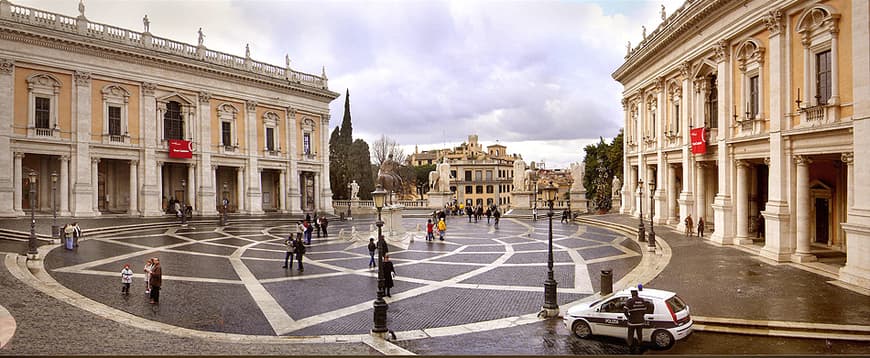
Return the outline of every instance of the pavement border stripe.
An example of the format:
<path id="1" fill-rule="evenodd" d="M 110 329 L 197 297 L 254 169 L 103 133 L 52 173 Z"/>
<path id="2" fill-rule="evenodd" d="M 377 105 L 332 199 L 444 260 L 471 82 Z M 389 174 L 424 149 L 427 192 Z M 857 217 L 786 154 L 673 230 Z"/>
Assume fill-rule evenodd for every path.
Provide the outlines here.
<path id="1" fill-rule="evenodd" d="M 395 344 L 384 339 L 376 338 L 369 336 L 361 341 L 379 352 L 385 355 L 417 355 L 410 351 L 404 349 Z"/>
<path id="2" fill-rule="evenodd" d="M 17 326 L 16 321 L 9 311 L 4 308 L 1 304 L 0 307 L 0 349 L 10 342 L 15 333 Z"/>
<path id="3" fill-rule="evenodd" d="M 694 321 L 702 323 L 719 324 L 729 324 L 750 326 L 780 328 L 793 329 L 816 330 L 831 330 L 848 331 L 865 332 L 870 333 L 870 326 L 861 325 L 835 324 L 809 322 L 789 321 L 761 320 L 754 320 L 726 317 L 716 317 L 698 316 L 692 315 Z"/>

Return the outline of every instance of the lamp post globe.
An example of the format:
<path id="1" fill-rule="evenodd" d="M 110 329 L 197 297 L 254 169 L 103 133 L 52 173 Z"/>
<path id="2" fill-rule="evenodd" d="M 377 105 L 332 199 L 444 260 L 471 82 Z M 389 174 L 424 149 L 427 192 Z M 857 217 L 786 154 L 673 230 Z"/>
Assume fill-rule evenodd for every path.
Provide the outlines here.
<path id="1" fill-rule="evenodd" d="M 180 208 L 181 212 L 182 226 L 186 226 L 187 225 L 186 218 L 186 205 L 184 201 L 184 199 L 186 196 L 186 180 L 182 178 L 181 182 L 182 192 L 182 198 L 180 199 L 181 203 Z"/>
<path id="2" fill-rule="evenodd" d="M 552 223 L 554 202 L 558 192 L 558 188 L 554 186 L 551 181 L 547 186 L 542 189 L 543 196 L 548 208 L 548 245 L 547 278 L 544 284 L 544 304 L 542 308 L 543 315 L 548 318 L 557 317 L 559 312 L 559 307 L 557 301 L 557 283 L 554 278 L 553 265 L 554 267 L 553 250 L 553 234 Z"/>
<path id="3" fill-rule="evenodd" d="M 388 192 L 384 190 L 382 186 L 378 184 L 372 194 L 374 205 L 377 211 L 377 218 L 376 225 L 378 229 L 378 240 L 377 244 L 378 250 L 378 287 L 376 299 L 374 302 L 374 314 L 373 321 L 374 325 L 371 331 L 372 335 L 383 337 L 388 331 L 386 322 L 388 306 L 384 299 L 385 291 L 385 278 L 383 268 L 383 262 L 386 249 L 386 244 L 382 232 L 383 222 L 381 216 L 381 212 L 384 206 Z"/>
<path id="4" fill-rule="evenodd" d="M 35 199 L 36 193 L 36 186 L 37 174 L 35 171 L 31 171 L 28 176 L 29 182 L 29 191 L 31 215 L 30 235 L 28 242 L 28 249 L 27 254 L 30 259 L 36 259 L 38 254 L 37 247 L 37 239 L 35 231 L 35 209 L 36 203 Z"/>
<path id="5" fill-rule="evenodd" d="M 653 218 L 655 214 L 655 207 L 653 204 L 654 192 L 656 188 L 656 184 L 654 179 L 649 180 L 649 192 L 651 208 L 650 209 L 650 226 L 648 244 L 648 251 L 654 252 L 656 248 L 656 242 L 653 222 Z"/>
<path id="6" fill-rule="evenodd" d="M 60 238 L 57 222 L 57 198 L 56 191 L 57 187 L 58 175 L 55 171 L 50 174 L 52 185 L 52 205 L 53 219 L 51 228 L 52 230 L 52 239 Z"/>

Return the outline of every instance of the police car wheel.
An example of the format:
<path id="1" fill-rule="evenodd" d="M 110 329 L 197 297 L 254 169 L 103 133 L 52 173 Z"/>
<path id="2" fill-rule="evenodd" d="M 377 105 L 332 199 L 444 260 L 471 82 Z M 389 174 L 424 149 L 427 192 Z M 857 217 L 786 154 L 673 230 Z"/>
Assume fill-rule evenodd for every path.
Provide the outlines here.
<path id="1" fill-rule="evenodd" d="M 668 332 L 664 330 L 657 330 L 653 332 L 651 339 L 656 348 L 661 349 L 668 349 L 673 346 L 674 342 L 673 336 Z"/>
<path id="2" fill-rule="evenodd" d="M 579 338 L 585 339 L 591 336 L 592 334 L 590 326 L 586 322 L 581 320 L 578 320 L 574 322 L 572 329 L 573 333 Z"/>

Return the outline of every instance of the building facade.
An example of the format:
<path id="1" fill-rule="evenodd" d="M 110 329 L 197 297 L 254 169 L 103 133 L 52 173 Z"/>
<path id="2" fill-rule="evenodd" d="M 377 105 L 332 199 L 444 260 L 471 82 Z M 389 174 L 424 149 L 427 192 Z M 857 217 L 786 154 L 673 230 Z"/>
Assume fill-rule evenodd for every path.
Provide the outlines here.
<path id="1" fill-rule="evenodd" d="M 476 135 L 468 135 L 468 141 L 456 147 L 419 152 L 415 148 L 415 153 L 409 156 L 409 163 L 416 166 L 441 163 L 446 160 L 450 165 L 450 189 L 454 194 L 454 199 L 465 205 L 484 206 L 497 205 L 502 206 L 510 204 L 510 193 L 513 188 L 513 163 L 522 157 L 516 154 L 507 154 L 507 146 L 496 144 L 487 146 L 485 152 Z"/>
<path id="2" fill-rule="evenodd" d="M 51 211 L 53 197 L 60 216 L 92 216 L 113 213 L 141 216 L 162 216 L 173 199 L 192 206 L 195 214 L 217 214 L 219 204 L 226 198 L 232 211 L 256 215 L 267 211 L 298 213 L 305 211 L 331 211 L 328 147 L 329 103 L 339 96 L 328 89 L 325 71 L 320 77 L 292 70 L 288 62 L 284 68 L 252 60 L 249 50 L 244 57 L 208 50 L 200 37 L 198 46 L 152 36 L 146 16 L 143 33 L 89 21 L 80 3 L 79 16 L 73 17 L 20 6 L 0 0 L 0 168 L 0 216 L 21 216 L 31 209 L 31 198 L 37 211 Z M 37 175 L 36 183 L 27 179 L 31 171 Z"/>
<path id="3" fill-rule="evenodd" d="M 621 211 L 638 216 L 652 214 L 655 223 L 674 225 L 682 231 L 685 217 L 704 218 L 712 230 L 711 241 L 725 245 L 741 245 L 756 250 L 760 256 L 779 262 L 801 262 L 823 268 L 816 260 L 820 257 L 845 257 L 829 271 L 845 282 L 870 288 L 870 202 L 870 183 L 860 181 L 870 175 L 870 53 L 868 1 L 831 0 L 827 1 L 757 1 L 698 0 L 686 2 L 636 47 L 628 46 L 625 62 L 612 74 L 624 87 L 622 102 L 625 110 L 625 161 Z M 649 181 L 656 182 L 651 198 Z"/>

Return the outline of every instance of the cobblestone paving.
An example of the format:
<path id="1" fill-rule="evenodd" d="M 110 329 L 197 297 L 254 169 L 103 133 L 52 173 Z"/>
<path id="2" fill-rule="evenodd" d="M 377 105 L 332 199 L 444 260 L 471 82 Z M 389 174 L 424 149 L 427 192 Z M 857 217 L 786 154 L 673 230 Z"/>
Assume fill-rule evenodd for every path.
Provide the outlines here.
<path id="1" fill-rule="evenodd" d="M 366 266 L 369 258 L 365 246 L 371 221 L 357 220 L 352 223 L 363 233 L 360 242 L 336 236 L 343 229 L 350 233 L 350 222 L 337 222 L 330 226 L 333 236 L 313 239 L 304 261 L 305 272 L 281 268 L 284 257 L 282 240 L 291 230 L 285 221 L 237 221 L 224 229 L 208 224 L 193 224 L 189 227 L 127 231 L 89 235 L 74 252 L 55 247 L 44 259 L 47 272 L 63 285 L 91 299 L 143 318 L 195 330 L 244 334 L 306 336 L 340 334 L 366 334 L 372 327 L 372 303 L 377 286 L 377 273 Z M 535 313 L 539 310 L 543 300 L 542 284 L 546 276 L 547 225 L 545 220 L 531 223 L 503 219 L 498 230 L 484 221 L 475 224 L 449 218 L 446 241 L 426 242 L 419 233 L 413 242 L 390 241 L 390 253 L 396 265 L 397 274 L 388 316 L 393 330 L 402 331 L 452 326 Z M 639 260 L 635 243 L 621 241 L 616 233 L 588 230 L 578 225 L 556 223 L 554 227 L 554 269 L 559 287 L 559 303 L 573 302 L 592 294 L 594 278 L 586 270 L 576 271 L 575 266 L 586 267 L 583 261 L 576 262 L 569 253 L 603 259 L 607 264 L 630 266 Z M 142 268 L 145 258 L 159 256 L 165 274 L 159 310 L 152 310 L 144 295 Z M 135 274 L 132 297 L 121 298 L 119 272 L 124 263 L 130 263 Z M 262 305 L 272 300 L 285 312 L 277 316 Z M 412 227 L 417 219 L 409 219 L 404 226 Z"/>

